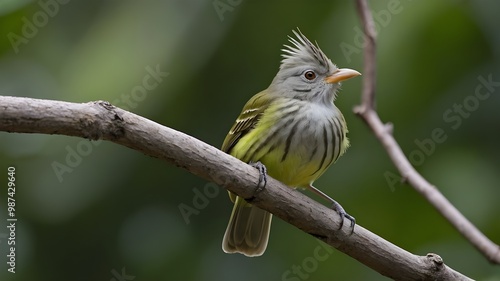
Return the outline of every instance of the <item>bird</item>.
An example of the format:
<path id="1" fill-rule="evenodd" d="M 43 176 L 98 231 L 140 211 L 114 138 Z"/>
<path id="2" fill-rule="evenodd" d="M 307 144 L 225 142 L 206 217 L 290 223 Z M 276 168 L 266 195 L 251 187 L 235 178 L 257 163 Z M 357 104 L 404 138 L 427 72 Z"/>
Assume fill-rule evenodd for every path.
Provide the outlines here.
<path id="1" fill-rule="evenodd" d="M 319 178 L 349 147 L 349 141 L 346 135 L 348 131 L 345 119 L 340 110 L 334 104 L 341 81 L 361 75 L 358 71 L 346 68 L 339 68 L 326 56 L 317 43 L 313 44 L 298 28 L 292 31 L 295 37 L 287 36 L 291 45 L 284 45 L 281 64 L 277 73 L 268 88 L 256 94 L 247 102 L 224 140 L 221 150 L 259 169 L 263 176 L 270 176 L 293 188 L 308 189 L 332 203 L 332 209 L 338 212 L 342 219 L 349 218 L 354 229 L 355 219 L 344 211 L 341 205 L 324 193 L 313 186 L 313 182 Z M 223 238 L 222 248 L 225 253 L 239 253 L 249 257 L 261 256 L 266 250 L 269 238 L 272 214 L 249 203 L 244 199 L 229 191 L 229 197 L 234 204 L 228 225 Z"/>

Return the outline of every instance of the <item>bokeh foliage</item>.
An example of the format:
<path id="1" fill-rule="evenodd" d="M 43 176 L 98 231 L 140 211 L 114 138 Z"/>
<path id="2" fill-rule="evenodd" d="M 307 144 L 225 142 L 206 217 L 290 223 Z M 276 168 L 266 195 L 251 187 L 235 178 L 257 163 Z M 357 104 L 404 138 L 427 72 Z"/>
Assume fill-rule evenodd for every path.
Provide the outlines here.
<path id="1" fill-rule="evenodd" d="M 292 29 L 299 27 L 306 36 L 317 41 L 328 56 L 340 66 L 362 70 L 362 44 L 359 21 L 352 1 L 273 1 L 219 0 L 71 1 L 42 0 L 38 1 L 1 1 L 0 10 L 0 94 L 77 102 L 106 100 L 165 125 L 187 133 L 218 147 L 246 100 L 269 84 L 278 69 L 281 49 Z M 14 276 L 6 271 L 6 240 L 0 236 L 0 280 L 111 280 L 123 270 L 135 280 L 219 280 L 323 280 L 388 280 L 353 259 L 337 251 L 330 252 L 326 260 L 313 260 L 318 241 L 276 218 L 265 256 L 253 259 L 223 253 L 220 244 L 232 208 L 225 192 L 180 169 L 109 142 L 92 143 L 73 137 L 0 133 L 1 200 L 0 219 L 4 224 L 6 217 L 6 169 L 15 165 L 17 180 L 17 272 Z M 499 123 L 500 87 L 495 85 L 486 99 L 480 101 L 475 94 L 481 78 L 500 81 L 500 61 L 499 2 L 494 0 L 472 1 L 445 0 L 441 1 L 390 0 L 371 2 L 378 28 L 378 57 L 377 106 L 383 120 L 393 122 L 395 136 L 421 173 L 433 183 L 476 225 L 495 241 L 500 244 L 500 174 Z M 492 266 L 468 243 L 413 189 L 403 184 L 392 185 L 385 175 L 396 172 L 381 146 L 360 119 L 353 114 L 352 108 L 359 103 L 362 78 L 345 82 L 336 103 L 343 111 L 350 128 L 351 148 L 315 185 L 337 199 L 360 224 L 390 241 L 416 254 L 437 253 L 452 267 L 478 280 L 500 280 L 500 268 Z M 143 83 L 144 78 L 157 68 L 169 74 L 156 86 L 130 102 L 131 96 Z M 195 194 L 209 191 L 212 198 L 196 202 L 200 210 L 186 219 L 178 209 L 181 204 L 195 208 Z M 447 136 L 444 141 L 428 143 L 437 127 Z M 56 161 L 72 170 L 57 176 L 53 169 Z M 293 273 L 294 266 L 302 266 L 302 274 Z M 82 159 L 70 158 L 71 151 L 79 153 Z"/>

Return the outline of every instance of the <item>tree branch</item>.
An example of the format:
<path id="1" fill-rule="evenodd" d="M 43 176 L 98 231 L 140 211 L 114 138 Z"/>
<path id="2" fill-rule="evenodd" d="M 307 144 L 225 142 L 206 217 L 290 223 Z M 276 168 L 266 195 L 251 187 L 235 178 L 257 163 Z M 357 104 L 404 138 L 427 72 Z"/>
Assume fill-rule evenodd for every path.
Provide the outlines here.
<path id="1" fill-rule="evenodd" d="M 301 193 L 288 187 L 269 177 L 266 188 L 255 194 L 259 176 L 257 170 L 218 149 L 187 135 L 101 101 L 82 104 L 25 98 L 0 96 L 0 131 L 23 133 L 57 134 L 81 137 L 93 140 L 102 139 L 126 146 L 150 156 L 161 159 L 187 170 L 195 175 L 215 183 L 247 199 L 260 208 L 268 211 L 305 232 L 325 242 L 387 277 L 399 280 L 472 280 L 445 265 L 440 257 L 434 254 L 419 256 L 409 253 L 365 229 L 361 225 L 356 225 L 353 234 L 347 226 L 339 230 L 340 218 L 336 212 L 318 203 Z"/>
<path id="2" fill-rule="evenodd" d="M 376 33 L 374 20 L 366 1 L 356 1 L 356 7 L 363 26 L 365 35 L 364 58 L 363 83 L 362 98 L 362 106 L 366 109 L 375 109 L 376 69 L 375 55 L 376 51 Z"/>
<path id="3" fill-rule="evenodd" d="M 366 0 L 357 0 L 356 3 L 359 15 L 364 29 L 365 34 L 364 63 L 365 61 L 362 99 L 362 103 L 354 109 L 355 113 L 359 115 L 371 129 L 382 144 L 404 180 L 410 184 L 414 189 L 427 199 L 434 208 L 440 213 L 475 247 L 492 263 L 500 264 L 500 247 L 490 240 L 469 221 L 440 193 L 436 187 L 432 185 L 413 168 L 408 159 L 404 154 L 401 148 L 392 135 L 392 125 L 387 124 L 383 124 L 375 109 L 375 83 L 376 79 L 375 72 L 376 67 L 375 54 L 376 47 L 375 38 L 374 22 Z"/>

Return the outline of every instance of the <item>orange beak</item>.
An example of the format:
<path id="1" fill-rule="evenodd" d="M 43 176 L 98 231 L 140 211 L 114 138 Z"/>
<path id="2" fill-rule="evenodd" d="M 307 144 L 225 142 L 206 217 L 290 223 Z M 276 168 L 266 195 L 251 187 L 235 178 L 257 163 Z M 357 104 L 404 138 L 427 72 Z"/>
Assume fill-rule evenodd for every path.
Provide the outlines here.
<path id="1" fill-rule="evenodd" d="M 340 68 L 342 69 L 337 69 L 333 74 L 325 78 L 326 83 L 338 83 L 345 80 L 361 75 L 358 71 L 346 68 Z"/>

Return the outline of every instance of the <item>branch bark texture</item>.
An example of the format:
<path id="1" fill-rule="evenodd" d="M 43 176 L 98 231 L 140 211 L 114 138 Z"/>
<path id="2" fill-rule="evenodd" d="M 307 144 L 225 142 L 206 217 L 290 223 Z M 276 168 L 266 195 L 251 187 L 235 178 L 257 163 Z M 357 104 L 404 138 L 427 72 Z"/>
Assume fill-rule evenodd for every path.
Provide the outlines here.
<path id="1" fill-rule="evenodd" d="M 392 135 L 392 124 L 383 124 L 375 109 L 376 53 L 376 35 L 374 27 L 374 21 L 366 0 L 356 0 L 357 9 L 363 26 L 365 36 L 364 59 L 364 78 L 363 82 L 362 103 L 354 109 L 355 113 L 359 115 L 365 122 L 382 144 L 394 164 L 404 180 L 409 184 L 418 192 L 444 217 L 475 247 L 491 262 L 496 264 L 500 264 L 500 247 L 494 243 L 481 232 L 442 195 L 437 188 L 430 183 L 420 174 L 415 169 L 410 163 L 397 142 Z"/>
<path id="2" fill-rule="evenodd" d="M 347 226 L 339 230 L 340 218 L 336 212 L 318 203 L 301 193 L 288 187 L 269 177 L 265 189 L 256 193 L 259 174 L 257 170 L 220 150 L 185 134 L 164 126 L 142 117 L 115 107 L 107 102 L 99 101 L 82 104 L 25 98 L 0 96 L 0 131 L 22 133 L 60 134 L 85 138 L 92 140 L 103 139 L 134 149 L 152 157 L 159 158 L 184 169 L 200 177 L 213 182 L 247 199 L 257 206 L 268 211 L 305 232 L 325 242 L 383 275 L 396 280 L 472 280 L 445 265 L 439 255 L 431 254 L 424 256 L 414 255 L 372 233 L 361 226 L 356 224 L 353 234 Z M 350 225 L 347 220 L 343 225 Z"/>

